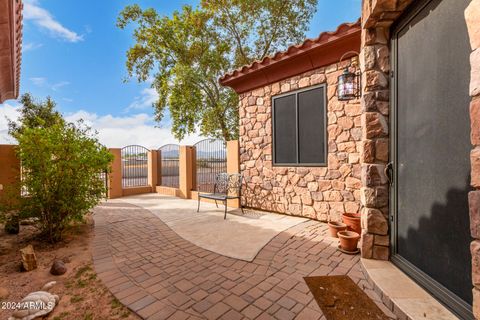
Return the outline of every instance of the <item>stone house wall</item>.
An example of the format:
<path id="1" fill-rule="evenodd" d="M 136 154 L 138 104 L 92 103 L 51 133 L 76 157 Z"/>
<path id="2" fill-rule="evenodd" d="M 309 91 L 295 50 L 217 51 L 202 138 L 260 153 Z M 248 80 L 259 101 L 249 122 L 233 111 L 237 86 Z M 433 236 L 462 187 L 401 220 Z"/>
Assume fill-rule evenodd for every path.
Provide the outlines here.
<path id="1" fill-rule="evenodd" d="M 388 217 L 389 193 L 388 183 L 384 171 L 389 158 L 389 132 L 390 90 L 389 86 L 390 56 L 389 42 L 390 38 L 390 26 L 413 0 L 383 0 L 379 1 L 365 0 L 362 3 L 362 23 L 360 65 L 362 73 L 362 95 L 361 100 L 362 122 L 362 133 L 361 174 L 362 187 L 361 192 L 361 211 L 362 230 L 361 253 L 363 258 L 370 258 L 382 260 L 389 260 L 389 230 Z"/>
<path id="2" fill-rule="evenodd" d="M 246 187 L 243 192 L 244 202 L 246 206 L 325 221 L 329 219 L 339 221 L 343 212 L 355 213 L 359 212 L 360 206 L 361 171 L 360 156 L 362 145 L 361 115 L 360 100 L 354 100 L 346 102 L 338 101 L 336 93 L 338 77 L 352 61 L 347 59 L 340 64 L 337 63 L 307 72 L 240 94 L 240 169 L 244 176 Z M 281 167 L 272 165 L 272 139 L 271 104 L 273 96 L 326 82 L 327 103 L 328 165 L 323 167 Z M 379 151 L 378 157 L 385 157 L 381 154 Z"/>

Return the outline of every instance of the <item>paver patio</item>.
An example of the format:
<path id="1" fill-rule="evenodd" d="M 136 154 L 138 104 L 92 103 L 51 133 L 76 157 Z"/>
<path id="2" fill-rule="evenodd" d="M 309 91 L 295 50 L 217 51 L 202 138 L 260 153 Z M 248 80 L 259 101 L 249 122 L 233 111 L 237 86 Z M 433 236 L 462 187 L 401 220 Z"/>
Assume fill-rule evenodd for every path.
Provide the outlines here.
<path id="1" fill-rule="evenodd" d="M 181 237 L 197 246 L 222 255 L 251 262 L 268 242 L 279 233 L 309 219 L 304 218 L 248 209 L 242 214 L 241 209 L 228 208 L 228 215 L 226 220 L 222 215 L 223 209 L 221 203 L 219 210 L 214 203 L 202 202 L 200 212 L 196 213 L 198 204 L 197 200 L 190 200 L 153 193 L 149 193 L 109 200 L 114 202 L 129 203 L 148 210 L 156 216 L 177 234 Z"/>
<path id="2" fill-rule="evenodd" d="M 327 236 L 327 225 L 316 221 L 306 221 L 279 233 L 262 249 L 252 262 L 248 262 L 227 257 L 198 247 L 178 235 L 150 211 L 128 203 L 107 202 L 95 208 L 95 237 L 93 245 L 94 265 L 99 277 L 119 301 L 145 319 L 325 319 L 303 279 L 303 276 L 348 274 L 387 314 L 392 315 L 381 303 L 362 273 L 359 263 L 359 257 L 343 254 L 336 250 L 337 240 Z M 219 216 L 224 213 L 219 209 Z"/>

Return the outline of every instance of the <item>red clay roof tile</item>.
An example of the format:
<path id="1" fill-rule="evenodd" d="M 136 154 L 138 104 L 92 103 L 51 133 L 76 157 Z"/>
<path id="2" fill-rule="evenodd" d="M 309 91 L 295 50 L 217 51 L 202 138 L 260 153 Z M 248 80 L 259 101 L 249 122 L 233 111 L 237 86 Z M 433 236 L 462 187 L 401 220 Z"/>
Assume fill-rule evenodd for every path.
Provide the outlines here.
<path id="1" fill-rule="evenodd" d="M 248 65 L 239 68 L 231 72 L 226 74 L 219 79 L 221 85 L 232 87 L 238 94 L 266 84 L 270 83 L 338 61 L 341 55 L 350 50 L 360 51 L 360 35 L 361 29 L 359 20 L 354 23 L 345 23 L 338 26 L 336 30 L 332 32 L 324 32 L 314 39 L 307 39 L 300 44 L 290 46 L 287 50 L 275 53 L 273 56 L 268 56 L 259 61 L 255 61 Z M 282 70 L 273 70 L 277 67 Z M 301 57 L 305 59 L 297 59 Z"/>

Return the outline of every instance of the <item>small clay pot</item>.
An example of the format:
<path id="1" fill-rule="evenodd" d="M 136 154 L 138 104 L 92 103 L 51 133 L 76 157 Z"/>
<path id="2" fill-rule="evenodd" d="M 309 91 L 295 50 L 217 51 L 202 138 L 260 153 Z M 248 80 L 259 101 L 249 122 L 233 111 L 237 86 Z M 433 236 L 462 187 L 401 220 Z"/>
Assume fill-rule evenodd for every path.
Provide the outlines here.
<path id="1" fill-rule="evenodd" d="M 361 227 L 360 214 L 356 213 L 344 213 L 342 216 L 343 223 L 347 224 L 347 229 L 350 231 L 357 232 L 355 233 L 361 234 Z"/>
<path id="2" fill-rule="evenodd" d="M 333 237 L 338 238 L 337 234 L 339 231 L 343 231 L 347 229 L 347 225 L 343 223 L 339 222 L 331 221 L 328 223 L 330 235 Z"/>
<path id="3" fill-rule="evenodd" d="M 338 237 L 340 240 L 340 246 L 343 250 L 351 252 L 357 251 L 357 247 L 360 236 L 358 233 L 351 231 L 339 231 L 338 233 Z"/>

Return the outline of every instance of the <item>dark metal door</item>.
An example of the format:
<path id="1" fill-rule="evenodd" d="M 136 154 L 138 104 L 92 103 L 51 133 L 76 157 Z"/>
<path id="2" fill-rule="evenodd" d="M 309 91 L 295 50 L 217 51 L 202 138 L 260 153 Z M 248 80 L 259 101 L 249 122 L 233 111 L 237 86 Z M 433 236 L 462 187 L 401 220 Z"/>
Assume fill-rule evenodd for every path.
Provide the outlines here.
<path id="1" fill-rule="evenodd" d="M 470 131 L 469 108 L 469 62 L 470 46 L 463 12 L 470 0 L 432 0 L 428 1 L 417 1 L 393 29 L 392 38 L 393 74 L 392 157 L 395 174 L 391 200 L 392 222 L 392 261 L 461 317 L 471 318 L 472 293 L 469 219 L 467 194 L 470 190 L 470 168 L 469 155 L 471 148 L 469 137 Z"/>

